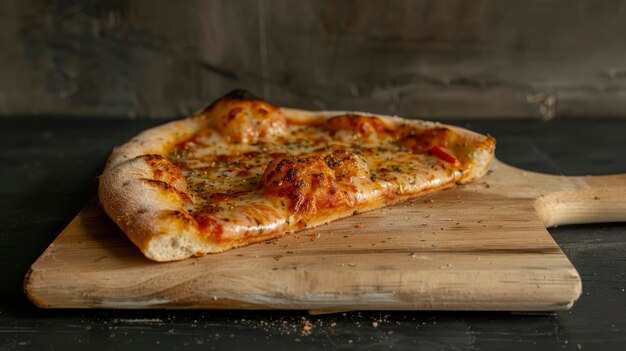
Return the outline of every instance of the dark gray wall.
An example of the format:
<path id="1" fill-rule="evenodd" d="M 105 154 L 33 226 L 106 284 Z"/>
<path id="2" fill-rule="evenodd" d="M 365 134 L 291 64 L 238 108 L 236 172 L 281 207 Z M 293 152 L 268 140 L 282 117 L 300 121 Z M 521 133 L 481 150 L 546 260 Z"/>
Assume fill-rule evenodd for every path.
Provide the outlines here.
<path id="1" fill-rule="evenodd" d="M 299 1 L 295 0 L 241 1 L 48 1 L 0 0 L 0 115 L 31 114 L 148 116 L 165 117 L 189 114 L 232 88 L 246 88 L 277 104 L 317 109 L 353 109 L 420 117 L 483 117 L 626 116 L 626 1 L 610 0 L 481 0 Z"/>

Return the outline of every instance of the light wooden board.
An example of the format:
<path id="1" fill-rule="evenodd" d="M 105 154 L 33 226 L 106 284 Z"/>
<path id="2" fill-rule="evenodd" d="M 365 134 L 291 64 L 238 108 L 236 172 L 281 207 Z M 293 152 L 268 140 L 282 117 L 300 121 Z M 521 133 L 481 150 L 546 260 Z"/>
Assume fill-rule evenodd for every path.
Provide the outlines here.
<path id="1" fill-rule="evenodd" d="M 25 292 L 37 306 L 49 308 L 172 308 L 305 309 L 315 313 L 351 310 L 485 310 L 540 311 L 562 310 L 571 307 L 581 293 L 581 280 L 575 269 L 545 229 L 545 225 L 626 220 L 626 175 L 591 177 L 558 177 L 524 171 L 496 162 L 489 174 L 476 182 L 395 206 L 362 214 L 275 240 L 204 257 L 169 263 L 155 263 L 145 258 L 93 202 L 80 213 L 32 266 L 25 280 Z"/>

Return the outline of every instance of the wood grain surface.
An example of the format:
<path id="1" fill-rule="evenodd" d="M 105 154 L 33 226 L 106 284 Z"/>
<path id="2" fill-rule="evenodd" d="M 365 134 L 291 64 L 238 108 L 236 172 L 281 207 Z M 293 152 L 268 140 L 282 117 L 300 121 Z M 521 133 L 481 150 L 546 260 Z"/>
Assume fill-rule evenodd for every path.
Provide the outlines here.
<path id="1" fill-rule="evenodd" d="M 569 309 L 581 293 L 581 280 L 575 269 L 545 229 L 545 225 L 626 220 L 626 175 L 587 177 L 550 176 L 521 170 L 496 162 L 489 174 L 476 182 L 395 206 L 358 215 L 320 227 L 286 236 L 279 239 L 217 254 L 170 263 L 156 263 L 145 259 L 93 202 L 80 213 L 32 266 L 25 280 L 25 292 L 36 305 L 47 308 L 160 308 L 183 309 L 210 308 L 263 309 L 304 309 L 317 313 L 351 310 L 482 310 L 547 311 Z"/>

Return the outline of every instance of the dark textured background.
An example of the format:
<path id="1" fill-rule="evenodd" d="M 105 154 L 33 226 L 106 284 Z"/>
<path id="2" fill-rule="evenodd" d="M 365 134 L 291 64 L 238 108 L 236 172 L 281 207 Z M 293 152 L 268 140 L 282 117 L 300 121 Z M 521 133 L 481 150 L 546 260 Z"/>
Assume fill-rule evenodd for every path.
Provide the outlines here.
<path id="1" fill-rule="evenodd" d="M 167 117 L 186 115 L 202 107 L 216 97 L 235 87 L 247 88 L 276 104 L 316 109 L 352 109 L 417 117 L 483 117 L 626 116 L 626 1 L 612 0 L 481 0 L 291 1 L 287 0 L 201 1 L 90 1 L 0 0 L 0 115 L 126 116 Z"/>

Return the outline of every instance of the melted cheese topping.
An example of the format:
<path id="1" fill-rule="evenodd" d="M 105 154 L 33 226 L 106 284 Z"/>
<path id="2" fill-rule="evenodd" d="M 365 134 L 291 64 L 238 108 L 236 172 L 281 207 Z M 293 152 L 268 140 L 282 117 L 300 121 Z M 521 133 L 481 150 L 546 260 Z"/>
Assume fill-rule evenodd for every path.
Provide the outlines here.
<path id="1" fill-rule="evenodd" d="M 453 130 L 445 128 L 419 129 L 413 126 L 389 126 L 382 119 L 356 115 L 343 115 L 330 118 L 312 118 L 308 125 L 265 106 L 253 106 L 246 109 L 236 105 L 225 107 L 217 113 L 215 107 L 208 117 L 217 121 L 173 149 L 168 158 L 179 168 L 186 179 L 192 199 L 185 210 L 197 221 L 199 229 L 207 239 L 218 241 L 240 241 L 249 236 L 267 236 L 273 233 L 300 230 L 311 223 L 318 224 L 320 218 L 331 218 L 333 211 L 368 209 L 389 204 L 462 179 L 464 170 L 472 164 L 454 151 L 461 148 L 450 146 L 455 137 Z"/>

